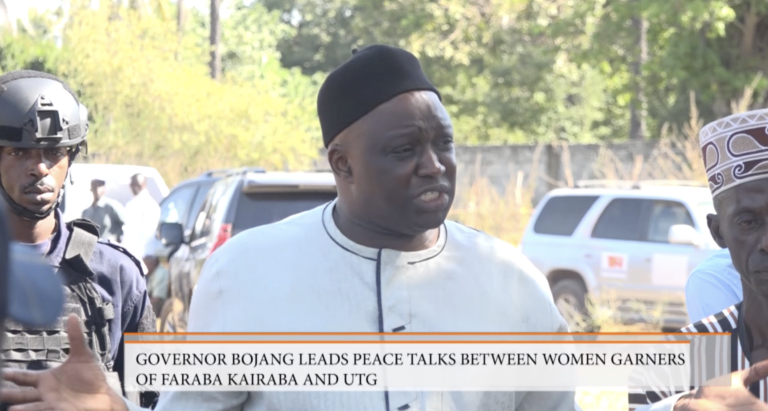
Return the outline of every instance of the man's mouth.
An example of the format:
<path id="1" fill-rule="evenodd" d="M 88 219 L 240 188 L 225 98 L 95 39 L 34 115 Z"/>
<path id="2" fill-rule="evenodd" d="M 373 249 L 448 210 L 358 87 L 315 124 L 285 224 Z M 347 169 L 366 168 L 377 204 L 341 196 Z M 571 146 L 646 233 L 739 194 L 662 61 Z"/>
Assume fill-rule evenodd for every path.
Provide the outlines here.
<path id="1" fill-rule="evenodd" d="M 51 193 L 54 191 L 53 190 L 47 187 L 33 187 L 26 190 L 27 195 L 28 194 L 42 194 Z"/>
<path id="2" fill-rule="evenodd" d="M 440 193 L 436 191 L 428 191 L 419 196 L 419 200 L 420 199 L 425 202 L 431 202 L 439 198 L 439 197 L 441 193 Z"/>
<path id="3" fill-rule="evenodd" d="M 444 184 L 441 184 L 426 188 L 416 197 L 415 201 L 417 205 L 422 211 L 430 212 L 443 211 L 450 203 L 450 195 L 449 197 L 450 187 Z"/>

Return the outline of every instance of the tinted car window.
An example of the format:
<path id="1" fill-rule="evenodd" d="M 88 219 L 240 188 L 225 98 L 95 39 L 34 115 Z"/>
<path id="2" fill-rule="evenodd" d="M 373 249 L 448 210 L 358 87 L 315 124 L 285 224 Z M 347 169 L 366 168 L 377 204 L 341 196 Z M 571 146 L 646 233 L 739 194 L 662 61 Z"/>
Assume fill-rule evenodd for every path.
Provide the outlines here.
<path id="1" fill-rule="evenodd" d="M 194 201 L 190 207 L 190 211 L 186 222 L 185 223 L 185 230 L 188 230 L 192 228 L 194 223 L 209 192 L 214 182 L 204 182 L 200 184 L 196 193 Z"/>
<path id="2" fill-rule="evenodd" d="M 226 179 L 218 181 L 211 189 L 208 193 L 201 208 L 200 209 L 196 218 L 192 236 L 192 241 L 205 237 L 210 234 L 211 216 L 213 205 L 217 203 L 231 183 L 231 179 Z"/>
<path id="3" fill-rule="evenodd" d="M 561 196 L 550 198 L 543 207 L 534 226 L 534 232 L 541 234 L 568 236 L 572 235 L 579 223 L 598 198 L 597 196 Z"/>
<path id="4" fill-rule="evenodd" d="M 646 234 L 644 228 L 644 211 L 650 202 L 649 200 L 627 199 L 613 199 L 602 213 L 595 226 L 592 233 L 592 237 L 597 238 L 634 241 L 641 241 L 645 240 Z"/>
<path id="5" fill-rule="evenodd" d="M 670 201 L 654 201 L 652 205 L 647 235 L 647 240 L 653 242 L 669 243 L 668 239 L 669 229 L 674 225 L 688 225 L 694 227 L 692 218 L 687 208 L 682 203 Z"/>
<path id="6" fill-rule="evenodd" d="M 239 179 L 228 179 L 224 181 L 226 187 L 218 198 L 212 204 L 212 206 L 208 212 L 207 218 L 210 219 L 210 224 L 208 224 L 201 234 L 203 236 L 210 236 L 209 241 L 215 241 L 217 237 L 229 209 L 233 197 L 238 186 Z"/>
<path id="7" fill-rule="evenodd" d="M 196 191 L 196 185 L 188 185 L 172 191 L 161 205 L 161 214 L 160 221 L 167 223 L 183 223 L 186 219 L 189 209 Z"/>
<path id="8" fill-rule="evenodd" d="M 292 215 L 313 209 L 336 198 L 336 193 L 285 192 L 287 193 L 264 193 L 240 194 L 233 223 L 232 234 L 235 235 L 240 232 L 258 226 L 268 224 L 282 220 Z"/>

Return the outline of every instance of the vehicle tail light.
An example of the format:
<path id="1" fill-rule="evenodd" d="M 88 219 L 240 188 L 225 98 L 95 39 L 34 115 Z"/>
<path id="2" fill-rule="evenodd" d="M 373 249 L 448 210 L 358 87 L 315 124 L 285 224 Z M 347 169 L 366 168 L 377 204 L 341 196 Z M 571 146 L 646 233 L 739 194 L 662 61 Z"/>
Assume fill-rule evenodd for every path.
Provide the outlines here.
<path id="1" fill-rule="evenodd" d="M 228 240 L 231 238 L 232 226 L 231 224 L 222 224 L 221 226 L 215 242 L 211 250 L 211 254 Z"/>

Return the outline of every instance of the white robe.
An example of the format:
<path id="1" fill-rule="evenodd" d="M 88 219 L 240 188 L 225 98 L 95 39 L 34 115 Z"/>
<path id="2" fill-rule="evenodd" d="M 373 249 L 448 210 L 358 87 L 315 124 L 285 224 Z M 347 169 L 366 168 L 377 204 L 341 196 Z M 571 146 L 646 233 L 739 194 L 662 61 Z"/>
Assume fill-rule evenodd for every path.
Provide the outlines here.
<path id="1" fill-rule="evenodd" d="M 385 333 L 404 325 L 404 332 L 567 332 L 567 326 L 555 307 L 546 278 L 512 245 L 449 220 L 441 227 L 438 243 L 428 250 L 413 252 L 371 249 L 354 243 L 342 235 L 334 223 L 331 212 L 334 202 L 273 224 L 258 227 L 239 234 L 214 253 L 204 265 L 192 300 L 189 322 L 189 332 L 380 332 L 377 284 L 377 259 L 380 253 L 381 301 Z M 381 411 L 385 409 L 384 393 L 375 392 L 162 392 L 157 410 L 247 411 Z M 561 411 L 577 409 L 573 392 L 435 392 L 407 393 L 392 391 L 389 395 L 390 411 L 409 405 L 409 411 Z"/>
<path id="2" fill-rule="evenodd" d="M 125 210 L 125 214 L 126 220 L 123 227 L 123 240 L 122 245 L 133 255 L 141 261 L 148 253 L 147 245 L 154 237 L 159 222 L 161 211 L 159 206 L 146 189 L 145 189 L 126 203 Z"/>

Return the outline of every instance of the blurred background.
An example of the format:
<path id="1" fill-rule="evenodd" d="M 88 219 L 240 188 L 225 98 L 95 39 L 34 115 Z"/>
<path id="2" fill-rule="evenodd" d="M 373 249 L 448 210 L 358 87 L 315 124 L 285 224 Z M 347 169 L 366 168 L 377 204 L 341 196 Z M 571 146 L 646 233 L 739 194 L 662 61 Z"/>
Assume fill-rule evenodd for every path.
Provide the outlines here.
<path id="1" fill-rule="evenodd" d="M 555 255 L 570 244 L 558 242 L 561 237 L 577 236 L 581 218 L 602 211 L 587 208 L 573 218 L 571 233 L 538 232 L 531 217 L 554 190 L 583 190 L 585 180 L 603 182 L 589 194 L 598 199 L 638 187 L 619 187 L 618 182 L 673 180 L 685 187 L 706 182 L 696 133 L 707 122 L 733 113 L 768 107 L 768 1 L 762 0 L 83 0 L 0 0 L 0 72 L 28 68 L 52 73 L 66 79 L 90 111 L 89 155 L 79 162 L 135 167 L 113 178 L 112 188 L 125 183 L 137 168 L 151 177 L 151 194 L 161 205 L 164 220 L 172 211 L 193 235 L 199 214 L 214 213 L 209 186 L 182 202 L 167 199 L 188 180 L 214 184 L 211 170 L 255 167 L 269 171 L 327 171 L 315 106 L 316 92 L 328 72 L 349 58 L 351 49 L 374 43 L 394 44 L 414 52 L 441 93 L 454 122 L 461 184 L 451 218 L 520 246 L 526 235 L 551 235 L 521 248 L 549 278 L 554 291 L 559 280 L 572 279 L 570 295 L 587 300 L 576 307 L 589 317 L 589 328 L 572 319 L 574 329 L 627 330 L 660 330 L 663 316 L 653 308 L 638 322 L 617 321 L 615 304 L 588 302 L 597 292 L 576 268 L 551 270 L 533 254 Z M 702 190 L 689 192 L 642 191 L 650 201 L 678 201 L 691 214 L 662 226 L 660 242 L 674 249 L 715 250 L 701 218 L 710 207 L 700 200 Z M 626 401 L 626 394 L 586 391 L 578 395 L 585 410 L 615 409 Z M 690 224 L 698 234 L 673 238 L 665 233 L 674 224 Z M 89 198 L 74 203 L 67 212 L 74 219 L 90 204 Z M 224 231 L 213 231 L 212 249 L 220 245 Z M 91 177 L 109 172 L 82 172 L 87 186 Z M 655 213 L 645 222 L 653 227 Z M 89 195 L 86 186 L 77 197 Z M 634 219 L 631 210 L 622 219 Z"/>

